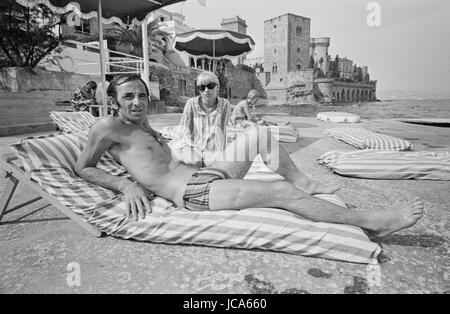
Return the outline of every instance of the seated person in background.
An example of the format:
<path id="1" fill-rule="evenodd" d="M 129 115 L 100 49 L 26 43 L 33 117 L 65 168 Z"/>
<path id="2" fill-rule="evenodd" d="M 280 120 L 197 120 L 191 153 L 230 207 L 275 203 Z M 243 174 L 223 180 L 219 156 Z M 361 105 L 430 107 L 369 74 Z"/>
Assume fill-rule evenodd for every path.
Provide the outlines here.
<path id="1" fill-rule="evenodd" d="M 203 166 L 215 159 L 215 155 L 225 149 L 227 142 L 227 136 L 226 129 L 231 111 L 231 105 L 227 99 L 218 97 L 219 85 L 219 81 L 216 75 L 212 72 L 204 71 L 197 77 L 196 82 L 200 95 L 189 99 L 185 105 L 182 117 L 179 126 L 179 138 L 185 145 L 181 148 L 173 150 L 178 151 L 180 158 L 187 162 L 198 163 Z M 189 161 L 180 156 L 195 156 L 194 160 Z"/>
<path id="2" fill-rule="evenodd" d="M 109 85 L 113 78 L 113 75 L 107 74 L 105 76 L 106 88 L 103 88 L 103 86 L 102 82 L 99 83 L 96 89 L 95 93 L 95 97 L 97 105 L 102 106 L 103 106 L 103 93 L 104 89 L 106 91 Z"/>
<path id="3" fill-rule="evenodd" d="M 259 97 L 259 93 L 255 90 L 251 90 L 248 94 L 247 99 L 242 101 L 238 103 L 234 109 L 230 119 L 233 126 L 238 127 L 242 127 L 244 128 L 250 125 L 254 125 L 258 120 L 251 115 L 249 111 L 249 106 L 256 104 Z"/>
<path id="4" fill-rule="evenodd" d="M 393 210 L 360 210 L 344 208 L 313 196 L 315 194 L 333 194 L 337 189 L 309 178 L 297 167 L 282 146 L 271 147 L 274 139 L 267 138 L 263 141 L 259 135 L 260 129 L 254 127 L 243 137 L 239 138 L 228 146 L 224 153 L 224 159 L 216 161 L 208 169 L 188 165 L 172 158 L 170 149 L 159 134 L 152 129 L 148 120 L 149 93 L 146 85 L 138 75 L 116 77 L 111 83 L 108 92 L 110 99 L 119 109 L 117 117 L 108 116 L 100 119 L 90 129 L 88 141 L 77 161 L 75 170 L 78 175 L 88 182 L 123 193 L 128 214 L 137 220 L 152 212 L 148 198 L 150 191 L 173 202 L 179 207 L 195 211 L 239 210 L 249 208 L 280 208 L 313 221 L 352 225 L 372 231 L 379 236 L 385 236 L 397 231 L 413 226 L 423 215 L 423 203 L 419 200 L 411 202 L 400 208 Z M 251 180 L 242 180 L 258 153 L 262 157 L 267 166 L 287 180 L 270 182 Z M 109 152 L 121 163 L 136 182 L 124 178 L 111 175 L 96 166 L 105 151 Z"/>
<path id="5" fill-rule="evenodd" d="M 70 102 L 71 102 L 72 106 L 74 109 L 74 111 L 90 111 L 89 107 L 96 104 L 95 95 L 95 91 L 97 87 L 97 83 L 93 81 L 89 81 L 85 86 L 76 89 L 72 98 Z"/>

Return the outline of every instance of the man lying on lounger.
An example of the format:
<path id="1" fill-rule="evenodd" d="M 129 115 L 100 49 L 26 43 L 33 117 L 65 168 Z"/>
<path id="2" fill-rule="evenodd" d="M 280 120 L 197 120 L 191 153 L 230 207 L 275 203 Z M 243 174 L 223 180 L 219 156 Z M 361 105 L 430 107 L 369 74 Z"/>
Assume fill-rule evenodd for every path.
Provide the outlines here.
<path id="1" fill-rule="evenodd" d="M 371 231 L 381 237 L 412 226 L 423 216 L 423 202 L 416 200 L 397 210 L 363 211 L 343 208 L 313 196 L 315 194 L 333 194 L 338 188 L 324 185 L 307 177 L 297 168 L 284 149 L 279 145 L 277 154 L 268 151 L 269 144 L 260 142 L 261 137 L 257 128 L 251 130 L 229 145 L 226 151 L 226 158 L 217 161 L 208 168 L 198 168 L 173 159 L 170 149 L 160 135 L 150 127 L 147 117 L 149 101 L 149 92 L 144 82 L 137 76 L 128 75 L 115 78 L 110 84 L 108 91 L 112 104 L 118 107 L 118 115 L 101 118 L 90 130 L 88 142 L 77 162 L 76 171 L 83 179 L 94 184 L 123 193 L 129 215 L 136 219 L 145 218 L 145 213 L 151 212 L 148 196 L 150 192 L 174 202 L 177 206 L 196 211 L 236 210 L 265 207 L 285 209 L 313 221 L 353 225 Z M 284 177 L 286 181 L 271 182 L 242 180 L 257 154 L 261 155 L 265 163 L 274 171 Z M 97 163 L 105 151 L 109 151 L 127 170 L 137 183 L 111 175 L 97 168 Z M 244 156 L 239 161 L 235 156 Z"/>

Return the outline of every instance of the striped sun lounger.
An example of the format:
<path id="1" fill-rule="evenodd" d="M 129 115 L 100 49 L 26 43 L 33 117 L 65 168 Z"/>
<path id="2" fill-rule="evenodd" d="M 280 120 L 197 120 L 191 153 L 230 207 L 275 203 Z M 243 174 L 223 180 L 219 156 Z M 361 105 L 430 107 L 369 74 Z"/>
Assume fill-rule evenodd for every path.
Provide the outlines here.
<path id="1" fill-rule="evenodd" d="M 51 119 L 54 123 L 61 131 L 66 132 L 75 132 L 85 130 L 89 130 L 92 125 L 96 122 L 98 118 L 94 117 L 88 112 L 83 111 L 75 112 L 63 112 L 53 111 L 49 114 Z"/>
<path id="2" fill-rule="evenodd" d="M 325 133 L 336 139 L 343 141 L 351 145 L 360 149 L 367 149 L 388 150 L 403 151 L 412 150 L 412 144 L 408 141 L 395 137 L 374 132 L 360 128 L 333 128 L 325 130 Z"/>
<path id="3" fill-rule="evenodd" d="M 170 202 L 161 198 L 156 198 L 152 201 L 153 211 L 143 220 L 136 221 L 127 217 L 121 195 L 88 183 L 76 175 L 73 170 L 76 159 L 86 142 L 87 132 L 63 133 L 40 137 L 25 139 L 11 147 L 20 159 L 26 172 L 44 191 L 67 208 L 79 215 L 92 226 L 109 235 L 120 238 L 171 244 L 192 244 L 218 247 L 268 250 L 359 263 L 377 263 L 377 257 L 381 251 L 379 245 L 370 241 L 362 229 L 353 226 L 313 222 L 283 210 L 263 208 L 234 211 L 196 212 L 176 207 Z M 127 176 L 126 171 L 113 160 L 111 156 L 105 155 L 98 166 L 114 175 Z M 258 179 L 265 177 L 280 178 L 273 174 L 267 173 L 260 161 L 255 161 L 255 168 L 247 178 Z M 346 206 L 336 195 L 321 196 L 337 205 Z"/>
<path id="4" fill-rule="evenodd" d="M 275 139 L 280 142 L 293 143 L 297 142 L 298 138 L 298 131 L 294 128 L 291 126 L 285 125 L 281 125 L 283 126 L 270 126 L 268 127 Z M 242 128 L 237 128 L 229 127 L 227 129 L 227 134 L 228 138 L 235 138 L 246 131 Z"/>
<path id="5" fill-rule="evenodd" d="M 325 166 L 340 175 L 358 178 L 377 179 L 394 179 L 398 180 L 405 179 L 438 180 L 450 180 L 450 153 L 416 152 L 404 152 L 371 150 L 359 150 L 355 151 L 334 151 L 326 153 L 319 158 L 319 163 Z"/>

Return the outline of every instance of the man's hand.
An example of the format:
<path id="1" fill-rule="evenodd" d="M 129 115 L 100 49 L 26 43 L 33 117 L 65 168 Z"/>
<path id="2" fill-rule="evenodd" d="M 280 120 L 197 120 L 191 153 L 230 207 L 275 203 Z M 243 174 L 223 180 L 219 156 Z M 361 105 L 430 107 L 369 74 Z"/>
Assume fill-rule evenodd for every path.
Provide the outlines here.
<path id="1" fill-rule="evenodd" d="M 130 216 L 134 217 L 136 221 L 140 218 L 145 220 L 145 215 L 147 211 L 151 214 L 151 207 L 150 203 L 149 198 L 151 199 L 155 196 L 149 191 L 147 191 L 138 184 L 130 181 L 128 184 L 126 184 L 122 190 L 124 197 L 126 205 L 127 213 Z"/>

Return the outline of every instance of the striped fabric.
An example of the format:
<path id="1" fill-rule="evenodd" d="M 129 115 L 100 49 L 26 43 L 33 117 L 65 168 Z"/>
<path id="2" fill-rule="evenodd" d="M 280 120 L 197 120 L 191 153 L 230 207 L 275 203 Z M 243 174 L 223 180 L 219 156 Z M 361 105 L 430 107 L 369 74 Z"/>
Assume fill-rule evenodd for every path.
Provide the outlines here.
<path id="1" fill-rule="evenodd" d="M 406 151 L 412 149 L 412 144 L 408 141 L 395 137 L 374 132 L 360 128 L 334 128 L 325 130 L 325 133 L 336 139 L 343 141 L 347 143 L 360 149 L 372 149 L 385 150 Z"/>
<path id="2" fill-rule="evenodd" d="M 92 125 L 96 122 L 97 118 L 92 116 L 89 112 L 82 111 L 78 112 L 60 112 L 54 111 L 50 113 L 50 117 L 54 123 L 58 126 L 61 131 L 66 132 L 75 132 L 85 130 L 89 130 Z"/>
<path id="3" fill-rule="evenodd" d="M 26 172 L 30 173 L 32 179 L 39 183 L 49 193 L 57 197 L 62 204 L 76 210 L 79 204 L 82 208 L 96 206 L 100 202 L 116 197 L 118 193 L 100 187 L 89 183 L 85 181 L 75 174 L 73 170 L 77 159 L 83 147 L 87 142 L 87 131 L 76 133 L 59 133 L 43 136 L 23 139 L 18 143 L 10 146 L 13 151 L 17 154 L 22 163 Z M 99 162 L 97 167 L 110 173 L 118 176 L 129 177 L 129 175 L 121 165 L 117 163 L 109 153 L 106 153 Z"/>
<path id="4" fill-rule="evenodd" d="M 280 142 L 293 143 L 297 142 L 298 138 L 298 131 L 294 128 L 290 126 L 270 126 L 268 127 L 271 131 L 271 132 L 276 140 Z M 245 129 L 239 128 L 228 127 L 227 130 L 228 137 L 231 138 L 230 137 L 234 139 L 245 132 Z"/>
<path id="5" fill-rule="evenodd" d="M 450 180 L 450 153 L 416 152 L 404 152 L 373 150 L 360 150 L 356 151 L 334 151 L 326 153 L 319 158 L 319 162 L 336 173 L 345 176 L 360 178 L 375 179 L 395 179 L 399 180 L 404 179 L 439 180 Z"/>
<path id="6" fill-rule="evenodd" d="M 210 246 L 268 250 L 359 263 L 377 263 L 377 257 L 382 250 L 378 245 L 370 241 L 362 230 L 351 226 L 325 223 L 318 223 L 307 220 L 283 210 L 262 208 L 237 211 L 196 212 L 178 208 L 165 199 L 157 198 L 152 201 L 152 213 L 147 215 L 144 220 L 135 221 L 128 218 L 121 196 L 115 193 L 87 183 L 74 174 L 73 169 L 75 160 L 86 140 L 86 132 L 58 134 L 44 137 L 26 139 L 12 146 L 32 178 L 38 182 L 44 190 L 56 197 L 60 202 L 84 217 L 88 222 L 109 235 L 120 238 L 171 244 L 193 244 Z M 266 175 L 267 169 L 257 165 L 259 171 L 251 170 L 247 178 L 260 179 L 267 176 L 275 178 L 273 174 Z M 103 165 L 105 170 L 113 174 L 124 175 L 123 168 L 116 170 Z M 346 205 L 335 196 L 327 196 L 323 198 L 342 206 Z"/>

